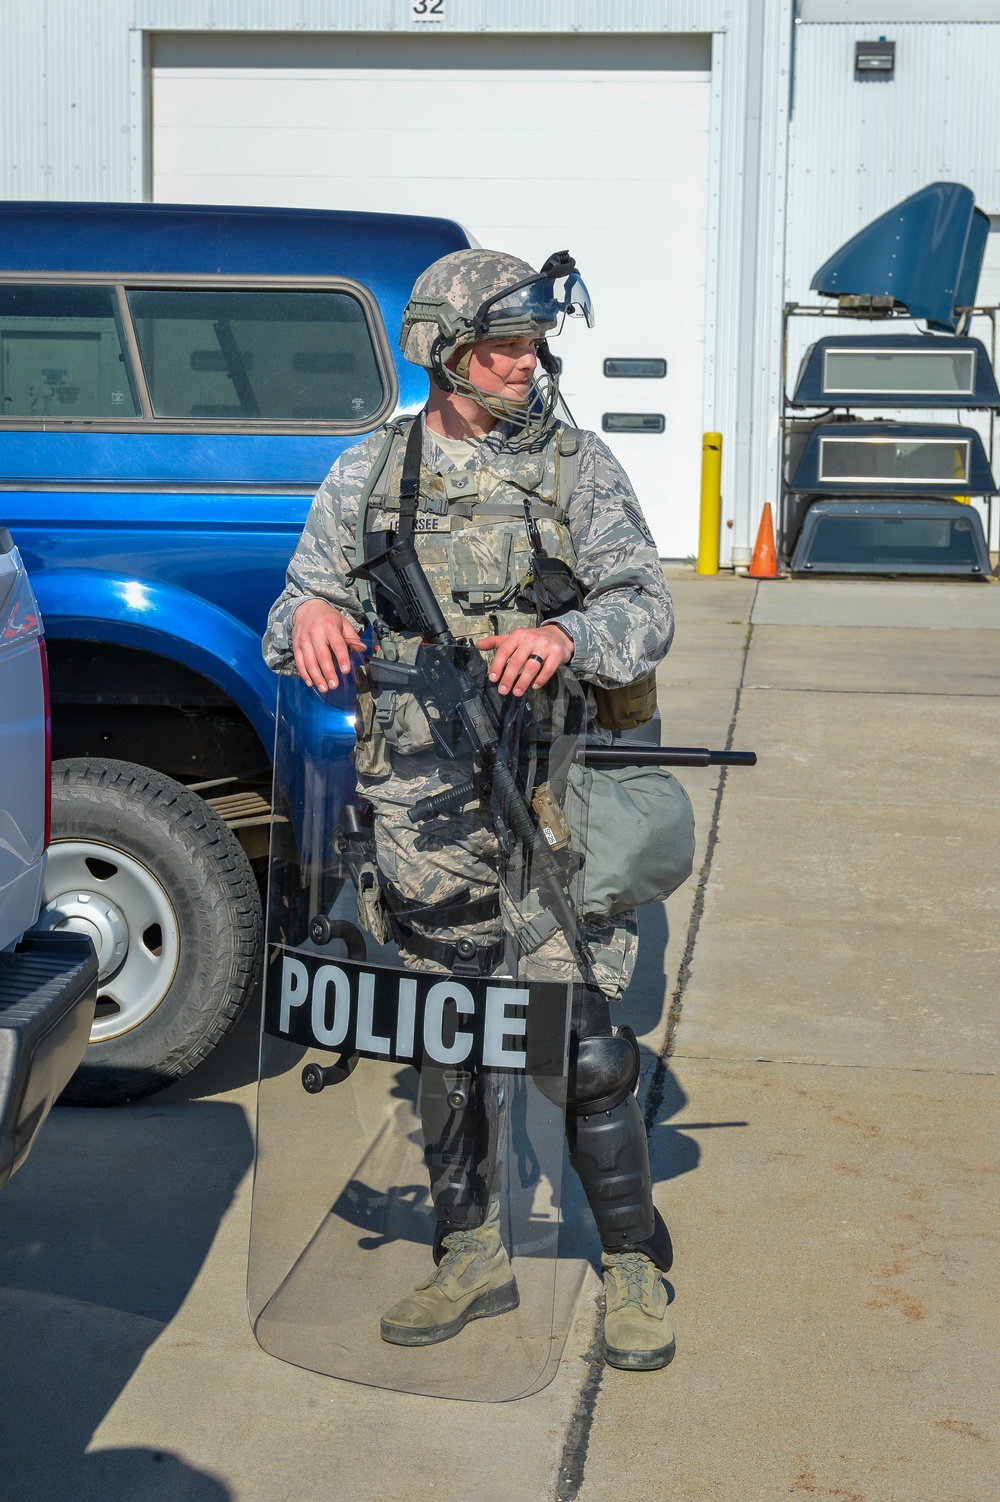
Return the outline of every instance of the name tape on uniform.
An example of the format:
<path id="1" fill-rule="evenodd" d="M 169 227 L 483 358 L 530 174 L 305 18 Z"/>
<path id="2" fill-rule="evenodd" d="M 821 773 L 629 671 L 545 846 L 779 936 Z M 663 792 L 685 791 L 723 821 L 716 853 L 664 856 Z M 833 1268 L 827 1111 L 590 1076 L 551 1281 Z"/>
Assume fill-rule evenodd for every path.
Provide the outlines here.
<path id="1" fill-rule="evenodd" d="M 448 532 L 453 529 L 451 516 L 418 512 L 414 518 L 414 531 L 419 532 Z M 371 525 L 370 530 L 374 532 L 395 530 L 399 524 L 398 513 L 378 516 Z"/>
<path id="2" fill-rule="evenodd" d="M 274 946 L 269 957 L 264 1029 L 268 1034 L 306 1047 L 394 1062 L 463 1064 L 535 1074 L 562 1075 L 565 1067 L 569 989 L 563 985 L 496 978 L 454 977 L 373 966 Z"/>

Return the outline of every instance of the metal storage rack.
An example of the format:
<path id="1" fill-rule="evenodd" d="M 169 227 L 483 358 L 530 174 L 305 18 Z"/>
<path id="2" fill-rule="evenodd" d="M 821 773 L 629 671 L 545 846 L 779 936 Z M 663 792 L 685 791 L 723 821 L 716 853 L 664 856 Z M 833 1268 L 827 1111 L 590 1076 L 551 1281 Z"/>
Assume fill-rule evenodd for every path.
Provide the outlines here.
<path id="1" fill-rule="evenodd" d="M 858 406 L 838 405 L 814 407 L 793 403 L 789 394 L 789 325 L 793 318 L 819 319 L 847 335 L 871 331 L 874 337 L 878 328 L 896 332 L 892 325 L 912 324 L 914 320 L 905 308 L 891 307 L 860 308 L 847 312 L 835 304 L 810 304 L 786 302 L 782 311 L 781 387 L 782 393 L 779 426 L 781 441 L 781 461 L 777 515 L 777 550 L 784 567 L 790 566 L 793 543 L 798 529 L 790 526 L 790 482 L 809 432 L 825 419 L 836 415 L 838 420 L 860 420 Z M 955 335 L 968 336 L 974 319 L 988 319 L 990 326 L 988 346 L 991 369 L 995 374 L 997 367 L 997 317 L 1000 305 L 977 305 L 958 309 L 962 316 Z M 985 445 L 990 467 L 994 472 L 997 410 L 974 405 L 954 408 L 956 412 L 987 411 L 989 416 Z M 970 494 L 969 499 L 985 500 L 987 514 L 987 547 L 993 536 L 994 495 L 978 496 Z M 886 412 L 905 410 L 904 404 L 887 394 L 884 406 Z M 872 416 L 872 407 L 865 405 L 860 414 Z"/>

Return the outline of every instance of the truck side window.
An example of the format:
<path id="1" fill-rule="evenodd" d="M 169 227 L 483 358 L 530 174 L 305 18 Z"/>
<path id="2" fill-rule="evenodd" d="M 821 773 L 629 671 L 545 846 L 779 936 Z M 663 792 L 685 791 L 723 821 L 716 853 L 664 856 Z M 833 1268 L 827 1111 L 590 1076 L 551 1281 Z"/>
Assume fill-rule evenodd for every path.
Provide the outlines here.
<path id="1" fill-rule="evenodd" d="M 360 422 L 383 406 L 384 391 L 372 339 L 361 303 L 350 294 L 334 291 L 220 290 L 132 290 L 128 298 L 155 417 L 277 421 Z"/>
<path id="2" fill-rule="evenodd" d="M 0 405 L 3 417 L 108 418 L 132 418 L 140 413 L 122 337 L 114 289 L 109 287 L 64 287 L 40 285 L 0 285 Z"/>

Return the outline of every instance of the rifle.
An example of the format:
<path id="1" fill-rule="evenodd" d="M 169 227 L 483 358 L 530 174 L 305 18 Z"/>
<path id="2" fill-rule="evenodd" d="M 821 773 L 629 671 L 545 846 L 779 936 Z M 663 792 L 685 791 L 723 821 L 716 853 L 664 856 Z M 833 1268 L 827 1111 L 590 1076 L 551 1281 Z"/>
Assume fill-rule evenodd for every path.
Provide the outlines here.
<path id="1" fill-rule="evenodd" d="M 414 825 L 468 802 L 473 795 L 490 796 L 495 832 L 506 854 L 516 846 L 531 865 L 535 888 L 565 933 L 573 936 L 574 948 L 585 970 L 591 970 L 595 957 L 581 935 L 568 885 L 574 872 L 572 858 L 554 853 L 541 825 L 507 761 L 511 713 L 526 714 L 527 705 L 500 694 L 488 676 L 486 660 L 470 640 L 458 640 L 448 626 L 409 536 L 397 539 L 381 553 L 353 570 L 350 577 L 369 579 L 387 596 L 395 617 L 406 629 L 420 633 L 422 641 L 412 665 L 375 656 L 364 667 L 374 688 L 412 692 L 425 713 L 436 746 L 448 760 L 473 757 L 477 773 L 448 789 L 418 801 L 407 813 Z"/>
<path id="2" fill-rule="evenodd" d="M 449 628 L 409 537 L 400 537 L 349 575 L 373 581 L 403 629 L 420 633 L 422 641 L 412 665 L 375 655 L 364 667 L 374 688 L 412 693 L 424 711 L 437 749 L 449 760 L 471 757 L 476 765 L 474 774 L 452 787 L 419 800 L 407 813 L 414 825 L 468 802 L 472 796 L 490 797 L 495 831 L 506 854 L 516 845 L 533 873 L 531 882 L 566 934 L 573 934 L 575 950 L 585 970 L 593 968 L 594 956 L 582 935 L 569 888 L 581 858 L 568 849 L 536 811 L 508 764 L 511 745 L 521 740 L 523 727 L 511 723 L 512 715 L 527 716 L 528 702 L 501 695 L 489 678 L 485 659 L 470 639 L 457 639 Z M 608 747 L 584 747 L 575 760 L 590 766 L 656 765 L 661 766 L 755 765 L 754 752 L 675 747 L 655 747 L 621 743 Z"/>

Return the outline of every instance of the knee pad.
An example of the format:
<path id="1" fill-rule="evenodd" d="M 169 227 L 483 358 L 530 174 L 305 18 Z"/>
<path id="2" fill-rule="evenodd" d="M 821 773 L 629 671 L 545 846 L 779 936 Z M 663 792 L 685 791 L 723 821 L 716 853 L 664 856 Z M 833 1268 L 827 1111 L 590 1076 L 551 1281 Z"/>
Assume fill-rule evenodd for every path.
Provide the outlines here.
<path id="1" fill-rule="evenodd" d="M 640 1051 L 635 1035 L 629 1027 L 622 1027 L 617 1034 L 571 1038 L 567 1101 L 568 1111 L 574 1115 L 590 1115 L 612 1111 L 634 1092 L 640 1069 Z"/>
<path id="2" fill-rule="evenodd" d="M 567 1110 L 574 1115 L 612 1110 L 632 1092 L 638 1079 L 640 1056 L 637 1042 L 631 1028 L 623 1027 L 616 1034 L 612 1029 L 609 999 L 596 986 L 579 984 L 574 987 L 571 1025 L 567 1095 Z"/>

